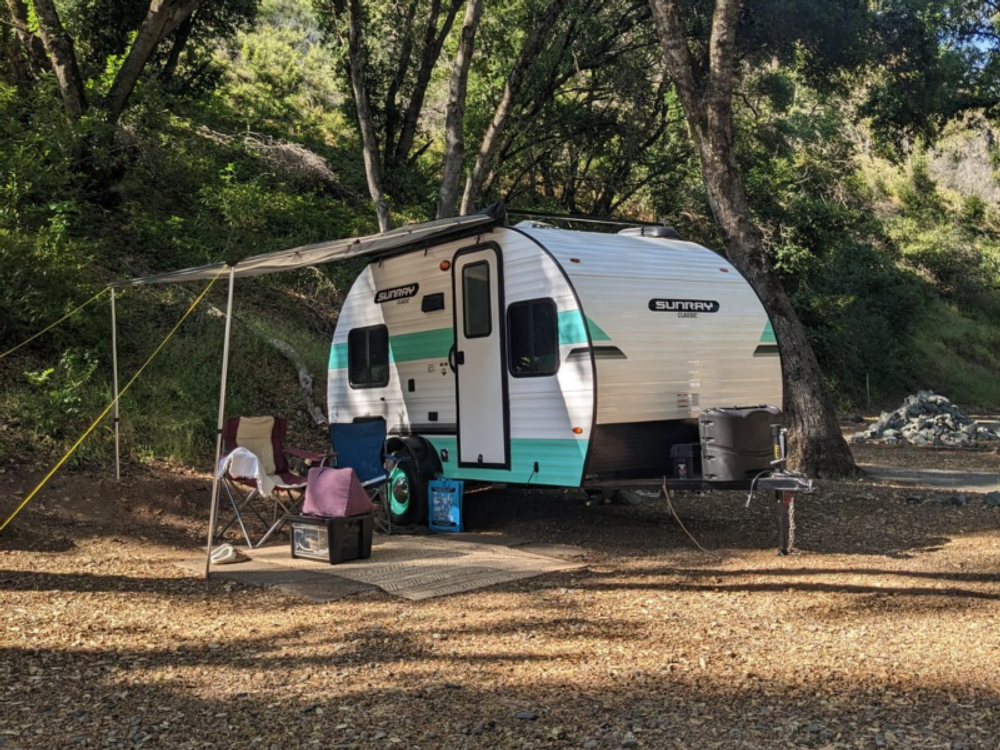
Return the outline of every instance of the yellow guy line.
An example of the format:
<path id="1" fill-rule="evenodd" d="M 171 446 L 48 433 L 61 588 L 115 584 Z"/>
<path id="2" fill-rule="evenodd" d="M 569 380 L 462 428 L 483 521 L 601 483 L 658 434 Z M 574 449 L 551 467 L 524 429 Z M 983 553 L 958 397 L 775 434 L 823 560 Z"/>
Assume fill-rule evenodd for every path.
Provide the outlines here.
<path id="1" fill-rule="evenodd" d="M 180 320 L 161 342 L 135 374 L 121 390 L 117 398 L 112 401 L 88 428 L 70 449 L 66 452 L 55 466 L 30 493 L 18 507 L 0 527 L 1 532 L 34 497 L 83 442 L 109 412 L 158 354 L 212 287 L 219 277 L 225 270 L 224 266 L 216 275 L 186 311 Z"/>
<path id="2" fill-rule="evenodd" d="M 106 287 L 82 304 L 42 330 L 16 346 L 0 354 L 0 360 L 16 351 L 66 320 L 110 290 L 110 287 Z"/>

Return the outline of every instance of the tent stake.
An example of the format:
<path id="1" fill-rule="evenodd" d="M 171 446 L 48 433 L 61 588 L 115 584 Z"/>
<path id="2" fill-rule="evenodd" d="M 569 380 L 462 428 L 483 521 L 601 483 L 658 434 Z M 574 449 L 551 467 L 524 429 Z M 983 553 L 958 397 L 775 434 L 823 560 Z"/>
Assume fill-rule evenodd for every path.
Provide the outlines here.
<path id="1" fill-rule="evenodd" d="M 113 383 L 114 409 L 113 418 L 115 442 L 115 467 L 116 481 L 120 481 L 120 424 L 119 401 L 119 385 L 118 368 L 115 290 L 112 286 L 110 290 L 111 310 L 112 343 Z"/>
<path id="2" fill-rule="evenodd" d="M 210 568 L 213 539 L 217 522 L 219 493 L 219 485 L 218 468 L 221 457 L 222 443 L 222 431 L 224 419 L 229 358 L 235 267 L 231 266 L 229 270 L 229 279 L 222 367 L 215 453 L 215 458 L 212 468 L 213 483 L 212 488 L 210 518 L 204 575 L 205 579 L 210 578 Z"/>

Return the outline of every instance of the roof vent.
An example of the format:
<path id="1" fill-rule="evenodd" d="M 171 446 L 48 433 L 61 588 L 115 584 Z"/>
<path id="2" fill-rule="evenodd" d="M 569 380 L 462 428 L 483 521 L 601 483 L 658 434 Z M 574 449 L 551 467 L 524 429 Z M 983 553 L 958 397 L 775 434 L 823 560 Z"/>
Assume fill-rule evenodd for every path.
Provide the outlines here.
<path id="1" fill-rule="evenodd" d="M 617 234 L 628 236 L 636 236 L 667 239 L 681 239 L 680 235 L 673 227 L 658 225 L 653 226 L 648 226 L 630 227 L 620 230 Z"/>

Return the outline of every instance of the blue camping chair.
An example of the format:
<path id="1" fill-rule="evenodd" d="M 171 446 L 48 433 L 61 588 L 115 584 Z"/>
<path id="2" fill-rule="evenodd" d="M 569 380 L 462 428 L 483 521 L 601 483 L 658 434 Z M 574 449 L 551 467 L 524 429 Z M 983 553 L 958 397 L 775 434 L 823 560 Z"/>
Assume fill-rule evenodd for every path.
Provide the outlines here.
<path id="1" fill-rule="evenodd" d="M 385 455 L 386 423 L 382 418 L 368 421 L 348 423 L 333 423 L 329 425 L 331 446 L 334 453 L 333 464 L 336 468 L 352 468 L 363 487 L 372 499 L 376 509 L 375 522 L 377 529 L 391 535 L 392 528 L 387 489 L 391 472 L 400 459 L 396 455 Z"/>

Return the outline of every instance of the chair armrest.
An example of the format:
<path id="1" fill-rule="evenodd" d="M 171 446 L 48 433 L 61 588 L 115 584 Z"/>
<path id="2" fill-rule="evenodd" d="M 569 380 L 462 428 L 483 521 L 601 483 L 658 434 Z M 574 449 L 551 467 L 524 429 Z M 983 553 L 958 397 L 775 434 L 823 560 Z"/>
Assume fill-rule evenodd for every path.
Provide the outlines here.
<path id="1" fill-rule="evenodd" d="M 286 453 L 290 454 L 303 459 L 316 461 L 319 460 L 324 460 L 337 455 L 335 452 L 321 454 L 313 452 L 286 446 L 284 449 Z"/>
<path id="2" fill-rule="evenodd" d="M 367 489 L 380 486 L 388 482 L 389 478 L 389 474 L 384 474 L 369 480 L 361 483 L 362 488 Z"/>

